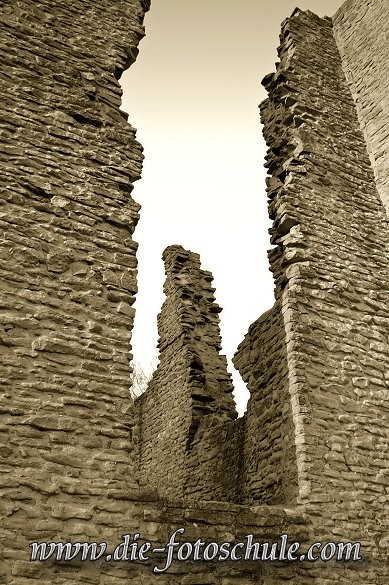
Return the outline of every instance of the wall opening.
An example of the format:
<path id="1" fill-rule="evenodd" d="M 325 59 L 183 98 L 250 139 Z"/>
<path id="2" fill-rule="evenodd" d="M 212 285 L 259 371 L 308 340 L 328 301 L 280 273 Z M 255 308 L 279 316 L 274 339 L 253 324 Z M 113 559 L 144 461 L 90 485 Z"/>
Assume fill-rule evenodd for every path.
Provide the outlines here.
<path id="1" fill-rule="evenodd" d="M 162 305 L 164 273 L 161 257 L 164 249 L 175 242 L 200 254 L 203 267 L 213 272 L 216 300 L 223 310 L 220 316 L 223 346 L 234 381 L 239 412 L 243 413 L 248 397 L 247 389 L 231 360 L 249 325 L 273 305 L 273 280 L 268 265 L 266 250 L 269 246 L 268 219 L 263 162 L 266 150 L 262 137 L 257 105 L 266 96 L 259 79 L 272 69 L 280 19 L 277 13 L 274 17 L 274 34 L 266 49 L 259 33 L 263 26 L 264 10 L 247 2 L 247 26 L 236 42 L 232 57 L 230 39 L 237 36 L 236 15 L 241 6 L 237 0 L 223 7 L 223 20 L 219 8 L 206 6 L 207 20 L 204 24 L 205 3 L 192 0 L 185 5 L 169 0 L 162 5 L 154 4 L 145 19 L 146 32 L 137 61 L 122 77 L 123 107 L 138 130 L 137 136 L 144 148 L 145 157 L 142 178 L 135 186 L 134 197 L 142 206 L 141 217 L 134 235 L 138 245 L 139 290 L 135 307 L 137 312 L 132 344 L 135 361 L 146 365 L 157 360 L 157 315 Z M 267 54 L 263 61 L 257 56 Z"/>

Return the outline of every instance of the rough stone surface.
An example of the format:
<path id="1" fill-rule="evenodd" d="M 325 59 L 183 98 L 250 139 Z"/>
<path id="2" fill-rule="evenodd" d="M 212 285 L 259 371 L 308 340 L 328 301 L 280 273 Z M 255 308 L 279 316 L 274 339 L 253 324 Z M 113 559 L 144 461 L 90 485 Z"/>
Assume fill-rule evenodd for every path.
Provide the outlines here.
<path id="1" fill-rule="evenodd" d="M 389 34 L 389 3 L 385 0 L 376 0 L 372 2 L 364 0 L 349 0 L 339 9 L 334 18 L 334 34 L 342 60 L 342 65 L 349 83 L 357 109 L 360 124 L 363 130 L 376 179 L 377 189 L 389 213 L 389 151 L 387 147 L 389 139 L 389 97 L 387 83 L 389 76 L 388 42 Z"/>
<path id="2" fill-rule="evenodd" d="M 384 207 L 387 194 L 388 129 L 387 6 L 382 0 L 348 0 L 332 21 L 298 9 L 282 25 L 277 71 L 263 80 L 270 97 L 260 106 L 267 144 L 269 214 L 272 218 L 270 264 L 275 280 L 275 306 L 252 324 L 234 359 L 252 393 L 245 416 L 237 420 L 225 358 L 220 353 L 219 308 L 215 303 L 211 274 L 201 268 L 198 255 L 173 245 L 165 251 L 166 299 L 159 318 L 160 364 L 145 395 L 134 405 L 130 396 L 130 341 L 136 285 L 136 244 L 132 239 L 140 207 L 131 197 L 132 183 L 141 176 L 142 150 L 120 107 L 121 92 L 117 79 L 136 57 L 147 0 L 73 0 L 20 0 L 3 2 L 1 94 L 0 299 L 0 585 L 152 584 L 211 585 L 311 585 L 384 585 L 388 584 L 389 510 L 389 319 L 388 222 Z M 156 577 L 152 570 L 155 559 L 140 563 L 29 562 L 30 541 L 106 541 L 111 549 L 129 532 L 162 547 L 178 527 L 185 527 L 187 541 L 233 542 L 253 533 L 254 540 L 276 542 L 282 533 L 301 543 L 360 541 L 363 561 L 351 563 L 174 562 L 168 572 Z"/>
<path id="3" fill-rule="evenodd" d="M 274 307 L 252 325 L 235 358 L 235 362 L 252 393 L 244 419 L 229 423 L 230 455 L 242 462 L 236 478 L 240 502 L 303 504 L 310 512 L 317 540 L 362 542 L 364 562 L 345 571 L 325 564 L 305 568 L 307 577 L 331 584 L 335 576 L 342 583 L 367 582 L 384 583 L 387 577 L 388 446 L 389 436 L 387 375 L 389 320 L 387 312 L 389 287 L 387 243 L 388 219 L 378 192 L 355 105 L 333 34 L 332 20 L 297 10 L 283 25 L 277 71 L 263 79 L 270 96 L 261 106 L 264 133 L 269 149 L 267 157 L 269 212 L 274 224 L 271 233 L 272 248 L 269 258 L 276 285 Z M 213 458 L 216 466 L 219 462 L 205 435 L 198 434 L 196 441 L 203 459 Z M 165 322 L 176 322 L 178 310 L 167 301 L 162 312 Z M 163 453 L 178 435 L 165 427 Z M 150 390 L 150 400 L 164 385 L 162 377 Z M 150 403 L 147 417 L 156 416 Z M 169 360 L 170 372 L 177 366 Z M 226 486 L 232 475 L 225 474 Z M 198 269 L 190 265 L 193 275 Z"/>
<path id="4" fill-rule="evenodd" d="M 167 296 L 158 319 L 160 362 L 147 391 L 138 399 L 139 421 L 140 469 L 142 481 L 158 487 L 161 494 L 173 497 L 191 495 L 196 497 L 236 501 L 237 478 L 240 460 L 237 450 L 230 452 L 230 442 L 238 444 L 233 422 L 237 415 L 231 393 L 233 388 L 225 357 L 220 355 L 221 343 L 218 314 L 221 310 L 214 300 L 211 273 L 201 270 L 199 256 L 178 246 L 172 246 L 166 249 L 163 256 L 167 274 L 164 291 Z"/>
<path id="5" fill-rule="evenodd" d="M 234 359 L 234 364 L 240 372 L 250 391 L 251 395 L 244 418 L 243 453 L 243 464 L 241 474 L 241 496 L 243 501 L 253 501 L 271 503 L 294 501 L 296 497 L 297 487 L 296 456 L 294 444 L 294 428 L 289 393 L 288 369 L 286 355 L 285 332 L 279 300 L 274 307 L 252 324 Z"/>
<path id="6" fill-rule="evenodd" d="M 340 582 L 383 583 L 388 580 L 387 513 L 389 508 L 388 459 L 389 450 L 388 389 L 389 279 L 387 246 L 388 220 L 378 193 L 352 96 L 332 32 L 332 22 L 298 10 L 283 24 L 277 71 L 263 80 L 270 97 L 261 106 L 264 134 L 268 145 L 267 166 L 271 175 L 268 181 L 269 211 L 274 223 L 271 233 L 274 247 L 269 256 L 276 285 L 276 303 L 282 312 L 285 334 L 290 402 L 292 409 L 298 490 L 297 501 L 305 504 L 313 518 L 318 538 L 362 541 L 365 561 L 357 572 L 337 573 L 333 567 L 315 567 L 313 574 L 324 583 L 333 583 L 335 576 Z M 261 334 L 250 332 L 239 353 L 247 353 Z M 251 356 L 238 355 L 235 361 L 244 368 Z M 388 143 L 381 134 L 381 148 L 388 153 Z M 355 8 L 349 2 L 344 11 Z M 262 391 L 260 379 L 256 391 Z"/>
<path id="7" fill-rule="evenodd" d="M 28 563 L 28 543 L 39 538 L 112 538 L 130 506 L 116 498 L 137 488 L 133 438 L 134 411 L 128 388 L 130 339 L 134 313 L 132 306 L 136 289 L 136 244 L 131 238 L 138 219 L 139 205 L 131 199 L 132 182 L 139 178 L 143 157 L 133 129 L 119 108 L 122 99 L 118 77 L 136 58 L 138 41 L 145 35 L 142 24 L 146 3 L 135 0 L 112 2 L 22 0 L 2 3 L 1 131 L 0 258 L 0 365 L 1 538 L 0 582 L 14 585 L 36 579 L 56 583 L 76 583 L 75 568 L 56 568 L 53 575 L 46 567 Z"/>

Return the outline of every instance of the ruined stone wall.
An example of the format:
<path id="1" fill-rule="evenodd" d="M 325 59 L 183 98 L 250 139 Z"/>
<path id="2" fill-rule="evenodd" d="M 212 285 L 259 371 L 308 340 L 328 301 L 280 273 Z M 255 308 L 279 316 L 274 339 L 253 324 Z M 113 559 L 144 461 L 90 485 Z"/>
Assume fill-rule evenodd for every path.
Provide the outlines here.
<path id="1" fill-rule="evenodd" d="M 246 502 L 264 502 L 269 503 L 294 502 L 297 494 L 297 473 L 294 429 L 289 392 L 288 368 L 286 359 L 285 332 L 279 300 L 272 309 L 267 312 L 249 327 L 249 331 L 234 358 L 234 364 L 239 370 L 251 393 L 244 418 L 245 430 L 243 438 L 243 462 L 241 476 L 241 488 L 242 500 Z"/>
<path id="2" fill-rule="evenodd" d="M 253 585 L 264 578 L 297 573 L 294 567 L 241 563 L 174 563 L 167 573 L 157 577 L 152 571 L 156 558 L 144 563 L 60 561 L 30 562 L 30 542 L 107 542 L 109 552 L 127 534 L 137 533 L 161 548 L 173 531 L 184 526 L 187 540 L 232 541 L 252 532 L 256 540 L 276 541 L 284 531 L 299 541 L 309 541 L 309 521 L 301 511 L 278 508 L 253 509 L 226 503 L 184 505 L 183 501 L 163 503 L 151 489 L 139 489 L 133 430 L 135 419 L 129 391 L 129 355 L 136 273 L 135 244 L 131 238 L 140 208 L 131 198 L 132 182 L 139 177 L 142 159 L 141 146 L 134 140 L 135 132 L 119 109 L 121 92 L 116 79 L 134 59 L 143 30 L 142 22 L 147 3 L 129 0 L 110 2 L 21 0 L 17 2 L 3 2 L 1 154 L 3 169 L 1 180 L 1 213 L 0 360 L 1 366 L 0 583 L 6 585 L 117 585 L 124 583 L 202 585 Z M 230 380 L 223 372 L 219 385 L 230 394 Z M 215 378 L 206 377 L 214 391 Z M 216 340 L 211 326 L 211 345 Z M 227 405 L 228 419 L 233 410 Z"/>
<path id="3" fill-rule="evenodd" d="M 112 538 L 129 506 L 123 501 L 137 485 L 132 429 L 136 421 L 129 392 L 129 353 L 136 287 L 136 246 L 131 237 L 138 219 L 139 205 L 131 199 L 132 182 L 140 177 L 142 150 L 124 113 L 120 112 L 121 91 L 117 78 L 136 57 L 138 43 L 144 33 L 142 23 L 147 4 L 138 0 L 114 1 L 22 0 L 2 3 L 1 133 L 0 260 L 0 349 L 1 379 L 0 401 L 1 503 L 1 539 L 0 582 L 24 584 L 29 579 L 42 577 L 45 570 L 27 561 L 30 541 L 73 536 L 74 541 L 96 535 Z M 74 568 L 62 567 L 51 582 L 79 583 Z"/>
<path id="4" fill-rule="evenodd" d="M 278 246 L 271 256 L 272 266 L 282 303 L 289 377 L 289 389 L 294 421 L 299 492 L 297 501 L 305 503 L 314 518 L 321 509 L 317 522 L 317 536 L 362 541 L 365 559 L 356 575 L 339 572 L 339 582 L 384 582 L 388 575 L 387 563 L 388 455 L 388 392 L 387 369 L 389 357 L 388 339 L 389 327 L 388 306 L 389 280 L 387 248 L 388 230 L 386 214 L 378 194 L 355 107 L 332 32 L 332 20 L 297 10 L 283 25 L 277 71 L 263 80 L 270 97 L 261 106 L 264 133 L 269 149 L 267 160 L 272 179 L 269 184 L 270 212 L 275 219 L 273 240 Z M 311 574 L 321 579 L 320 583 L 333 583 L 334 572 L 316 565 Z"/>
<path id="5" fill-rule="evenodd" d="M 342 65 L 351 89 L 352 94 L 357 108 L 359 120 L 365 136 L 367 147 L 375 174 L 378 191 L 387 210 L 389 210 L 389 152 L 388 148 L 389 134 L 389 98 L 387 82 L 389 75 L 388 42 L 389 34 L 389 3 L 385 0 L 368 1 L 364 0 L 347 0 L 334 17 L 334 34 L 342 60 Z"/>
<path id="6" fill-rule="evenodd" d="M 136 284 L 136 244 L 131 240 L 140 208 L 131 198 L 132 182 L 140 177 L 142 150 L 120 108 L 119 74 L 135 59 L 147 2 L 138 0 L 73 0 L 3 2 L 1 159 L 3 163 L 0 204 L 0 359 L 2 384 L 0 398 L 0 585 L 152 584 L 217 585 L 334 584 L 382 585 L 388 581 L 388 311 L 387 219 L 377 191 L 359 122 L 368 119 L 365 89 L 357 110 L 351 96 L 358 77 L 368 80 L 358 58 L 352 62 L 347 30 L 359 1 L 349 2 L 335 21 L 336 37 L 344 59 L 342 64 L 333 36 L 332 21 L 298 11 L 283 24 L 278 71 L 264 79 L 270 96 L 261 109 L 269 152 L 269 210 L 274 222 L 270 260 L 276 283 L 276 305 L 252 326 L 235 359 L 252 391 L 247 416 L 236 421 L 225 357 L 220 356 L 219 308 L 214 302 L 211 274 L 200 269 L 198 256 L 175 246 L 165 251 L 167 299 L 159 320 L 161 361 L 147 394 L 139 400 L 137 413 L 129 395 L 130 340 Z M 30 541 L 107 542 L 111 551 L 124 534 L 137 533 L 161 548 L 177 528 L 185 527 L 187 541 L 232 542 L 253 534 L 255 540 L 276 542 L 282 533 L 303 544 L 326 540 L 361 541 L 363 561 L 355 564 L 323 563 L 175 562 L 166 574 L 153 574 L 154 557 L 145 562 L 29 562 Z M 357 26 L 359 47 L 378 14 L 379 0 L 368 1 Z M 378 158 L 385 139 L 381 131 L 377 146 L 368 145 L 382 179 Z"/>
<path id="7" fill-rule="evenodd" d="M 237 435 L 232 421 L 237 417 L 231 392 L 233 388 L 227 369 L 226 358 L 220 354 L 221 344 L 218 314 L 220 310 L 214 299 L 211 273 L 200 268 L 199 256 L 178 246 L 171 246 L 164 251 L 166 278 L 164 289 L 166 299 L 158 318 L 160 363 L 146 392 L 138 399 L 139 419 L 139 448 L 141 481 L 158 487 L 162 495 L 174 497 L 185 496 L 230 500 L 235 500 L 239 459 Z"/>

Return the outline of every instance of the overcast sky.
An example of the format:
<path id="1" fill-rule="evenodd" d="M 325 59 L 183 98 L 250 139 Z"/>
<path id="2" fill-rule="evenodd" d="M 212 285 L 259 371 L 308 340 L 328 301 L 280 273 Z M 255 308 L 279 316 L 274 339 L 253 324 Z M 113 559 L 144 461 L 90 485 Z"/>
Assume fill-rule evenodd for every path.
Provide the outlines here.
<path id="1" fill-rule="evenodd" d="M 139 245 L 139 292 L 135 307 L 137 312 L 132 343 L 134 358 L 146 368 L 155 359 L 157 338 L 156 317 L 163 301 L 164 266 L 160 256 L 167 245 L 178 244 L 200 254 L 203 268 L 213 272 L 216 300 L 224 311 L 220 314 L 223 350 L 228 359 L 236 390 L 235 395 L 239 412 L 243 412 L 249 394 L 230 360 L 251 323 L 273 305 L 273 283 L 266 254 L 269 244 L 264 161 L 266 150 L 262 137 L 258 106 L 267 94 L 259 82 L 268 73 L 274 71 L 281 22 L 296 8 L 296 0 L 152 0 L 151 10 L 145 17 L 146 36 L 140 43 L 140 52 L 136 62 L 122 77 L 123 109 L 129 113 L 129 122 L 138 129 L 137 137 L 143 146 L 145 157 L 142 179 L 135 184 L 133 196 L 142 206 L 140 220 L 134 236 Z M 298 5 L 303 10 L 308 9 L 321 16 L 332 16 L 341 5 L 342 0 L 301 0 Z"/>

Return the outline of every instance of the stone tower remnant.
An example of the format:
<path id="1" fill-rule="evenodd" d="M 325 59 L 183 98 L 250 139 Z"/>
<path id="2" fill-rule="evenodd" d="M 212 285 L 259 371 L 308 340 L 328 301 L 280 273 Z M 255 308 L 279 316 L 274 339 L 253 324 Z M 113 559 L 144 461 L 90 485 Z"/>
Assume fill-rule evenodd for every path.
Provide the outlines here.
<path id="1" fill-rule="evenodd" d="M 165 250 L 164 255 L 167 276 L 164 291 L 167 296 L 158 319 L 160 362 L 148 389 L 138 401 L 140 413 L 140 474 L 143 481 L 159 486 L 159 494 L 173 497 L 191 495 L 196 498 L 235 501 L 237 497 L 239 458 L 237 446 L 232 451 L 230 441 L 226 439 L 231 434 L 232 424 L 237 415 L 231 393 L 233 388 L 227 369 L 226 357 L 220 355 L 221 343 L 218 314 L 221 310 L 215 302 L 211 285 L 212 275 L 208 272 L 200 269 L 199 256 L 185 250 L 179 246 L 171 246 Z M 229 439 L 237 441 L 235 436 Z"/>

